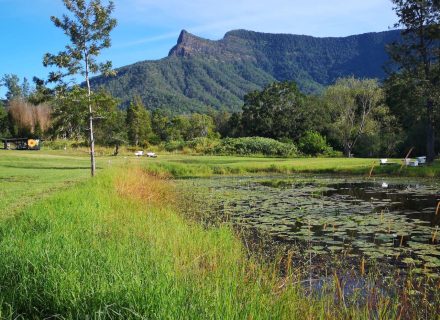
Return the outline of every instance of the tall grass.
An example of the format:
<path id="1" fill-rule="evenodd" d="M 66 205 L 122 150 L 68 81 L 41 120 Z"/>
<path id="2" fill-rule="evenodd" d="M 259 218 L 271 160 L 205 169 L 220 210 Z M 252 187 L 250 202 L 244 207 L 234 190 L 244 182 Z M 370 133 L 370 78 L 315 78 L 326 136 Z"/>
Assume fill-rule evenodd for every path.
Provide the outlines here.
<path id="1" fill-rule="evenodd" d="M 140 169 L 127 168 L 104 172 L 96 179 L 81 183 L 75 187 L 29 207 L 26 211 L 0 225 L 0 318 L 10 319 L 31 318 L 101 319 L 132 318 L 165 319 L 263 319 L 368 318 L 380 315 L 387 319 L 398 312 L 388 299 L 378 301 L 374 309 L 336 306 L 333 294 L 315 297 L 305 294 L 301 287 L 290 283 L 291 275 L 287 274 L 285 279 L 280 279 L 278 265 L 263 265 L 248 255 L 228 224 L 207 228 L 178 214 L 179 202 L 171 182 L 159 175 L 151 175 Z"/>

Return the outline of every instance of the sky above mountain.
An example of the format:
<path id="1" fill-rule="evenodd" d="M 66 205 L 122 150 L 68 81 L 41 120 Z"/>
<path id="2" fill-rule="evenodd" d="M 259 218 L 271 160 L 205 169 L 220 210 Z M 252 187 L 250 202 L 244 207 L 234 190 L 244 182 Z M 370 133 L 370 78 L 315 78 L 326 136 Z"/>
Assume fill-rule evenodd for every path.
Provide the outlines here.
<path id="1" fill-rule="evenodd" d="M 390 0 L 315 0 L 311 1 L 295 0 L 273 0 L 269 1 L 255 0 L 160 0 L 115 0 L 115 16 L 118 20 L 118 25 L 113 34 L 113 46 L 103 53 L 103 58 L 112 60 L 116 68 L 142 60 L 163 58 L 176 42 L 181 29 L 213 40 L 222 38 L 226 32 L 235 29 L 245 29 L 264 32 L 277 33 L 303 34 L 322 37 L 327 36 L 344 36 L 368 32 L 388 30 L 397 21 Z M 0 0 L 0 76 L 7 73 L 13 73 L 31 79 L 34 75 L 45 78 L 48 72 L 42 65 L 42 58 L 45 52 L 55 53 L 63 49 L 68 40 L 60 29 L 55 28 L 50 20 L 51 15 L 61 16 L 65 11 L 61 0 Z M 4 88 L 0 88 L 0 98 L 5 94 Z"/>

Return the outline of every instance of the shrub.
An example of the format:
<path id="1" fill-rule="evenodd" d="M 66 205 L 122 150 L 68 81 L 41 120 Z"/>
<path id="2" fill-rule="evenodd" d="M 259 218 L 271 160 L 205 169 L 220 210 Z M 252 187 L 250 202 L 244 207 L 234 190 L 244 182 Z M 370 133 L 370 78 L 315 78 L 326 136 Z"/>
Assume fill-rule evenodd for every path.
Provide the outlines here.
<path id="1" fill-rule="evenodd" d="M 217 139 L 212 139 L 203 137 L 199 137 L 187 142 L 186 146 L 194 151 L 194 152 L 199 153 L 212 153 L 212 150 L 221 142 Z"/>
<path id="2" fill-rule="evenodd" d="M 171 140 L 173 141 L 169 141 L 164 144 L 164 149 L 169 152 L 177 151 L 181 151 L 185 146 L 185 142 L 184 141 L 176 140 Z"/>
<path id="3" fill-rule="evenodd" d="M 242 138 L 228 138 L 221 141 L 211 152 L 215 154 L 226 155 L 255 155 L 276 156 L 283 157 L 296 156 L 298 152 L 296 146 L 291 143 L 283 143 L 273 139 L 258 137 L 246 137 Z"/>
<path id="4" fill-rule="evenodd" d="M 334 152 L 331 146 L 328 145 L 326 138 L 319 133 L 315 131 L 307 131 L 304 136 L 300 138 L 299 143 L 299 147 L 301 151 L 305 154 L 314 156 L 321 155 L 330 155 Z"/>

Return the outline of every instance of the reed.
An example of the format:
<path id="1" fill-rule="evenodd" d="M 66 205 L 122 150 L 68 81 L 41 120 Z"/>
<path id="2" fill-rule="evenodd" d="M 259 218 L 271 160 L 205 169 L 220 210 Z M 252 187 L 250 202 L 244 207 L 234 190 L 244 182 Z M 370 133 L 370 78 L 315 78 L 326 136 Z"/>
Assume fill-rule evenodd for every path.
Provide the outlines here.
<path id="1" fill-rule="evenodd" d="M 438 230 L 439 228 L 439 226 L 437 225 L 432 235 L 431 242 L 434 243 L 436 242 Z"/>
<path id="2" fill-rule="evenodd" d="M 376 167 L 376 163 L 374 161 L 369 172 L 368 178 L 371 178 L 373 173 L 374 168 Z"/>

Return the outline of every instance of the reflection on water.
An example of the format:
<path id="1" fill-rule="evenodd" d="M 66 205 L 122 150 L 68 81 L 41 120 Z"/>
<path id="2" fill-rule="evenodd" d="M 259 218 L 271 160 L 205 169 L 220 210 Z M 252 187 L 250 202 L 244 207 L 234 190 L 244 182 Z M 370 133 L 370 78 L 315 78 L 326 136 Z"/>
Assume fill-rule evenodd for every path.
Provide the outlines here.
<path id="1" fill-rule="evenodd" d="M 196 180 L 189 181 L 194 187 L 209 188 L 212 199 L 218 202 L 221 213 L 229 216 L 236 225 L 252 228 L 271 235 L 276 240 L 284 243 L 307 244 L 307 252 L 319 257 L 343 251 L 347 256 L 355 256 L 388 261 L 394 265 L 404 268 L 411 265 L 416 272 L 430 272 L 436 276 L 440 267 L 440 250 L 438 228 L 440 221 L 440 214 L 436 215 L 436 207 L 440 200 L 439 185 L 433 182 L 393 180 L 381 181 L 357 181 L 351 178 L 284 177 L 264 178 L 259 177 L 239 178 L 228 177 Z"/>
<path id="2" fill-rule="evenodd" d="M 335 198 L 338 202 L 342 197 L 348 201 L 354 201 L 359 200 L 375 204 L 374 209 L 377 213 L 381 210 L 390 210 L 397 214 L 405 214 L 410 218 L 419 219 L 430 222 L 433 226 L 440 223 L 440 215 L 435 215 L 437 205 L 440 200 L 440 195 L 436 187 L 418 184 L 400 183 L 390 184 L 386 182 L 379 183 L 369 182 L 363 182 L 357 183 L 351 182 L 343 182 L 328 185 L 328 190 L 323 192 L 324 197 Z"/>

